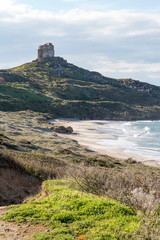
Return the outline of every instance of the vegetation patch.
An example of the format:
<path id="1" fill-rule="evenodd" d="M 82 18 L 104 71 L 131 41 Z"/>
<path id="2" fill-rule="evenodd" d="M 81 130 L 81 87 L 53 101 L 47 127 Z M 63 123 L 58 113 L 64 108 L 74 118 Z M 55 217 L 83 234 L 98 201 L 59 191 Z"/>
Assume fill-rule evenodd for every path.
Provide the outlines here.
<path id="1" fill-rule="evenodd" d="M 65 180 L 49 180 L 44 182 L 45 190 L 50 195 L 42 199 L 16 206 L 12 206 L 8 213 L 7 212 L 4 219 L 8 221 L 24 222 L 36 224 L 37 223 L 41 223 L 48 226 L 54 230 L 48 233 L 36 234 L 32 239 L 69 239 L 67 240 L 76 239 L 100 239 L 123 239 L 138 229 L 140 223 L 141 217 L 139 216 L 131 209 L 122 204 L 104 197 L 99 197 L 91 194 L 87 194 L 76 190 L 70 187 L 70 182 Z"/>

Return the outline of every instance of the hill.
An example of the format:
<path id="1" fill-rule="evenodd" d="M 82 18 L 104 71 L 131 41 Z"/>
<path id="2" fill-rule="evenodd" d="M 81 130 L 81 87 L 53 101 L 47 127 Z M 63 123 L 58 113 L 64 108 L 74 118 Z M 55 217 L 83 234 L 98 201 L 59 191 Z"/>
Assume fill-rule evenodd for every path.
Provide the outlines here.
<path id="1" fill-rule="evenodd" d="M 104 155 L 100 155 L 85 148 L 79 145 L 77 141 L 60 137 L 54 131 L 53 125 L 47 121 L 48 114 L 38 113 L 29 111 L 15 112 L 3 112 L 0 112 L 1 119 L 0 124 L 0 178 L 1 186 L 0 197 L 0 238 L 5 239 L 64 239 L 68 240 L 75 239 L 132 239 L 136 240 L 141 239 L 148 239 L 159 240 L 160 223 L 159 212 L 160 169 L 151 167 L 138 163 L 132 159 L 120 160 Z M 25 203 L 1 208 L 1 206 L 13 204 L 21 203 L 25 200 Z M 40 187 L 43 180 L 48 180 L 44 182 L 40 191 Z M 32 233 L 37 233 L 34 237 Z"/>
<path id="2" fill-rule="evenodd" d="M 125 120 L 148 119 L 160 119 L 160 87 L 130 79 L 114 79 L 105 77 L 99 73 L 86 70 L 76 66 L 59 57 L 52 57 L 41 62 L 35 61 L 7 70 L 0 70 L 0 111 L 15 111 L 30 110 L 40 112 L 46 112 L 51 114 L 55 118 L 66 117 L 84 119 L 108 119 Z"/>

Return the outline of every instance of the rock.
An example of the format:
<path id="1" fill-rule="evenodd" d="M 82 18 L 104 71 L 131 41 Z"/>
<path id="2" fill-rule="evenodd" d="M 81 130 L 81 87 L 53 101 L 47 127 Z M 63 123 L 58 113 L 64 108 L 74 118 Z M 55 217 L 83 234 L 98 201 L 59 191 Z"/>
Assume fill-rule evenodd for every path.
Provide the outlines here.
<path id="1" fill-rule="evenodd" d="M 73 128 L 70 126 L 69 125 L 66 129 L 66 132 L 71 134 L 72 132 L 73 134 Z"/>
<path id="2" fill-rule="evenodd" d="M 57 126 L 54 128 L 55 132 L 60 133 L 66 133 L 66 128 L 63 126 Z"/>
<path id="3" fill-rule="evenodd" d="M 0 84 L 5 84 L 5 79 L 2 77 L 0 77 Z"/>
<path id="4" fill-rule="evenodd" d="M 54 131 L 58 133 L 69 134 L 73 133 L 73 128 L 70 126 L 66 127 L 62 126 L 55 126 L 54 129 Z"/>
<path id="5" fill-rule="evenodd" d="M 23 144 L 31 144 L 31 142 L 26 139 L 20 139 L 19 142 Z"/>

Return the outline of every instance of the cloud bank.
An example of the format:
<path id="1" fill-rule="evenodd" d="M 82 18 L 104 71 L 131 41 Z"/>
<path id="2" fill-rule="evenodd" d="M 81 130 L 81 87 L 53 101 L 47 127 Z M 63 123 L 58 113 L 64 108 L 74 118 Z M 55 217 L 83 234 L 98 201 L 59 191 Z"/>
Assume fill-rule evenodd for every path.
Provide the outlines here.
<path id="1" fill-rule="evenodd" d="M 126 77 L 136 78 L 143 81 L 147 81 L 159 85 L 160 63 L 160 58 L 159 54 L 160 50 L 160 15 L 156 13 L 151 13 L 137 12 L 125 9 L 119 10 L 87 10 L 78 8 L 69 10 L 51 11 L 36 9 L 27 4 L 21 4 L 13 0 L 0 1 L 0 22 L 1 40 L 0 49 L 1 53 L 0 60 L 0 68 L 5 68 L 36 59 L 36 52 L 38 45 L 50 41 L 54 43 L 57 55 L 66 57 L 70 61 L 83 67 L 98 71 L 107 76 L 122 78 Z"/>

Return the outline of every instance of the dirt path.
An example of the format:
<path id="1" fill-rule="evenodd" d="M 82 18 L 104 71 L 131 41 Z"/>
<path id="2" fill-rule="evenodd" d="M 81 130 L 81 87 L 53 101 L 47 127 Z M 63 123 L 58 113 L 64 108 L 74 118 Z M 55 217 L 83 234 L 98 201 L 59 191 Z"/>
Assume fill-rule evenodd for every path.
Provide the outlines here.
<path id="1" fill-rule="evenodd" d="M 45 227 L 41 225 L 30 225 L 30 226 L 26 224 L 19 223 L 7 222 L 0 220 L 0 240 L 26 240 L 30 238 L 31 238 L 34 233 L 38 233 L 48 231 L 50 231 L 49 228 Z M 7 207 L 0 207 L 0 218 L 4 216 L 5 212 L 7 212 Z"/>

